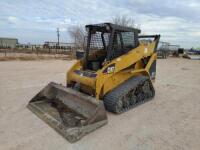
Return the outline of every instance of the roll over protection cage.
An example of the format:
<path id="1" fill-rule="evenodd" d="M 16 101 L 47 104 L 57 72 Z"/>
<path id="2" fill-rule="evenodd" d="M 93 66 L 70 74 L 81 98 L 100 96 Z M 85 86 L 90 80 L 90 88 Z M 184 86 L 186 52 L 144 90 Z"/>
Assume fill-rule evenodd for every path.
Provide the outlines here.
<path id="1" fill-rule="evenodd" d="M 113 47 L 114 38 L 115 34 L 115 32 L 120 32 L 118 33 L 125 32 L 133 32 L 134 34 L 134 39 L 133 39 L 135 43 L 134 42 L 134 47 L 131 48 L 133 48 L 137 47 L 139 44 L 138 38 L 138 34 L 141 32 L 140 30 L 135 28 L 127 27 L 122 26 L 110 23 L 104 23 L 100 24 L 88 25 L 85 26 L 88 33 L 87 44 L 87 46 L 85 52 L 85 59 L 86 63 L 87 63 L 89 52 L 90 51 L 91 35 L 96 32 L 102 32 L 102 34 L 106 33 L 110 33 L 109 42 L 107 47 L 106 48 L 105 40 L 101 34 L 102 39 L 102 43 L 104 47 L 104 48 L 107 52 L 106 60 L 112 60 L 114 55 L 115 51 Z M 121 43 L 123 46 L 123 42 L 121 38 L 120 37 Z"/>

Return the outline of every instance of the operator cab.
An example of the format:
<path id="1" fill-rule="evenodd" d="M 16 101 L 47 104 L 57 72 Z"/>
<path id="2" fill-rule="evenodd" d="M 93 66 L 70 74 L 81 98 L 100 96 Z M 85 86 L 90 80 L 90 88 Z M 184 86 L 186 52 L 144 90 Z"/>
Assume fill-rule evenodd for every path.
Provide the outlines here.
<path id="1" fill-rule="evenodd" d="M 103 24 L 86 25 L 86 30 L 88 34 L 87 39 L 87 44 L 85 52 L 84 63 L 85 61 L 84 68 L 86 70 L 96 71 L 100 69 L 104 66 L 105 62 L 109 61 L 122 55 L 135 48 L 139 45 L 138 36 L 140 32 L 140 30 L 138 29 L 127 27 L 120 26 L 115 24 L 107 23 L 101 23 Z"/>

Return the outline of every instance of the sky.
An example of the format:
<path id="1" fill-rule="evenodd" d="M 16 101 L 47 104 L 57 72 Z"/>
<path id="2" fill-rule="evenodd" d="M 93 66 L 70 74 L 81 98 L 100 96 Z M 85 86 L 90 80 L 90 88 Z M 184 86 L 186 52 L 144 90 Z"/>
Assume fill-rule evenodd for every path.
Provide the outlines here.
<path id="1" fill-rule="evenodd" d="M 112 18 L 118 15 L 125 15 L 134 19 L 135 24 L 141 28 L 143 34 L 161 34 L 161 40 L 174 44 L 178 44 L 185 48 L 196 47 L 200 47 L 200 0 L 53 0 L 0 0 L 0 37 L 15 37 L 19 39 L 19 43 L 24 43 L 41 44 L 45 41 L 56 41 L 56 28 L 60 28 L 60 40 L 63 42 L 70 42 L 70 38 L 68 32 L 69 28 L 74 25 L 79 25 L 92 24 L 112 21 Z"/>

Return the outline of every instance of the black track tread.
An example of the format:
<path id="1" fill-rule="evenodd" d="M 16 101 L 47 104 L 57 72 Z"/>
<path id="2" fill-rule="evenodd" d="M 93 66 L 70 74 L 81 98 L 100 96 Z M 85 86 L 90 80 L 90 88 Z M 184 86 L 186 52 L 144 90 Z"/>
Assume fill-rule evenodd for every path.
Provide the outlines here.
<path id="1" fill-rule="evenodd" d="M 154 97 L 155 93 L 155 91 L 153 87 L 152 83 L 148 77 L 144 76 L 137 76 L 129 79 L 114 89 L 104 96 L 104 99 L 103 99 L 106 110 L 119 114 L 129 110 L 145 102 L 150 100 Z M 149 80 L 151 85 L 151 89 L 153 90 L 153 96 L 150 98 L 145 99 L 142 101 L 130 106 L 126 108 L 123 108 L 120 112 L 115 110 L 118 100 L 119 100 L 132 89 L 136 88 L 138 85 L 142 84 L 142 83 L 147 80 Z"/>

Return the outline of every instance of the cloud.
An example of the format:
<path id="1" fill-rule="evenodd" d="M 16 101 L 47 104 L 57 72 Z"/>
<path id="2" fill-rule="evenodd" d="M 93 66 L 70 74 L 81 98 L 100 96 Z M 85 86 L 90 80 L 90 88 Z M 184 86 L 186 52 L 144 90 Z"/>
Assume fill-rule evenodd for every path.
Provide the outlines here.
<path id="1" fill-rule="evenodd" d="M 200 39 L 200 31 L 196 31 L 198 32 L 194 32 L 190 33 L 190 35 L 196 37 Z"/>
<path id="2" fill-rule="evenodd" d="M 129 7 L 134 6 L 135 6 L 135 8 L 138 13 L 148 14 L 152 14 L 160 16 L 165 17 L 173 16 L 183 18 L 189 20 L 193 20 L 198 19 L 200 18 L 199 13 L 200 15 L 200 2 L 196 0 L 180 0 L 182 1 L 167 0 L 163 1 L 159 0 L 131 0 L 133 1 L 128 1 Z"/>
<path id="3" fill-rule="evenodd" d="M 68 29 L 63 27 L 58 29 L 60 30 L 58 31 L 64 32 L 68 31 L 66 30 Z"/>
<path id="4" fill-rule="evenodd" d="M 71 0 L 66 1 L 60 0 L 55 1 L 47 0 L 13 0 L 8 2 L 7 0 L 0 0 L 0 28 L 1 28 L 0 32 L 1 36 L 11 36 L 19 38 L 19 42 L 40 42 L 51 40 L 56 40 L 56 29 L 60 28 L 62 41 L 66 42 L 70 40 L 67 31 L 68 27 L 75 25 L 83 25 L 93 23 L 98 23 L 111 21 L 114 16 L 122 14 L 132 17 L 141 28 L 143 33 L 150 34 L 161 34 L 161 40 L 170 42 L 173 44 L 179 44 L 184 47 L 191 47 L 200 46 L 200 41 L 196 39 L 199 38 L 200 24 L 200 2 L 197 0 L 180 0 L 182 1 L 167 0 L 163 1 L 159 0 L 123 0 L 125 1 L 117 0 L 81 0 L 77 1 Z"/>
<path id="5" fill-rule="evenodd" d="M 17 23 L 18 20 L 17 17 L 11 16 L 9 16 L 8 19 L 9 22 L 14 24 Z"/>

